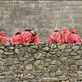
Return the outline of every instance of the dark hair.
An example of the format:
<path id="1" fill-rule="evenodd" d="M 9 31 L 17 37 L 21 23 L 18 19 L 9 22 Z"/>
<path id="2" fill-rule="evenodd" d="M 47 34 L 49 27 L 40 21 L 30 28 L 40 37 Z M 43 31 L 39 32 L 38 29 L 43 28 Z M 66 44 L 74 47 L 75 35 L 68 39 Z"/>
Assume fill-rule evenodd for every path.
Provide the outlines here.
<path id="1" fill-rule="evenodd" d="M 29 28 L 25 28 L 24 31 L 31 31 L 31 29 Z"/>
<path id="2" fill-rule="evenodd" d="M 70 33 L 77 34 L 76 32 L 72 32 Z"/>
<path id="3" fill-rule="evenodd" d="M 16 32 L 15 35 L 17 35 L 21 34 L 21 32 Z"/>

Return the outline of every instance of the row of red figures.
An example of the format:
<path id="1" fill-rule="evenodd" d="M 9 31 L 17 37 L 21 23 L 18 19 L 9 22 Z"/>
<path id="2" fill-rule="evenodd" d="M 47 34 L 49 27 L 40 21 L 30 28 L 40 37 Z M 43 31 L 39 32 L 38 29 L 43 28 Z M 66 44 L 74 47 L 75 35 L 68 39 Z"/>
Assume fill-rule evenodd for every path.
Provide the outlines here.
<path id="1" fill-rule="evenodd" d="M 3 43 L 9 42 L 10 43 L 14 43 L 12 44 L 17 43 L 37 43 L 37 44 L 41 42 L 41 40 L 39 36 L 38 37 L 36 29 L 30 30 L 32 29 L 27 28 L 22 32 L 18 31 L 8 40 L 6 40 L 6 33 L 4 32 L 0 32 L 0 42 Z"/>
<path id="2" fill-rule="evenodd" d="M 64 26 L 61 32 L 58 28 L 54 28 L 53 32 L 50 34 L 47 40 L 48 43 L 66 43 L 70 44 L 78 42 L 78 43 L 82 43 L 82 41 L 80 37 L 77 33 L 77 30 L 74 28 L 73 27 L 70 31 L 65 27 Z M 37 34 L 37 33 L 36 29 L 30 30 L 32 29 L 27 28 L 22 32 L 19 31 L 17 32 L 8 40 L 6 40 L 6 33 L 2 31 L 1 33 L 0 31 L 0 42 L 3 43 L 9 42 L 10 43 L 36 43 L 37 44 L 41 42 L 42 40 L 41 39 Z"/>
<path id="3" fill-rule="evenodd" d="M 77 30 L 74 28 L 73 27 L 70 31 L 65 27 L 63 27 L 62 31 L 58 31 L 60 30 L 58 28 L 54 28 L 53 32 L 52 32 L 48 38 L 48 42 L 51 43 L 55 43 L 53 42 L 58 43 L 66 43 L 70 44 L 78 42 L 76 43 L 82 43 L 82 39 L 80 37 L 77 33 Z"/>

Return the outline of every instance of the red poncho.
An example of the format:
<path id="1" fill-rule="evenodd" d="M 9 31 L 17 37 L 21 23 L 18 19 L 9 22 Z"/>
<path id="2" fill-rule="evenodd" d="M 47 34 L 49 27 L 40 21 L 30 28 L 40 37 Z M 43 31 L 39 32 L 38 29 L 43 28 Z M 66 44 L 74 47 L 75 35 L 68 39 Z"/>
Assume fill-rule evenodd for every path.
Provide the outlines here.
<path id="1" fill-rule="evenodd" d="M 28 43 L 26 42 L 30 43 L 32 40 L 32 36 L 31 32 L 27 31 L 23 31 L 25 32 L 21 32 L 23 33 L 21 34 L 23 39 L 21 40 L 25 43 Z"/>
<path id="2" fill-rule="evenodd" d="M 0 36 L 0 42 L 2 43 L 6 43 L 6 37 L 1 35 Z"/>
<path id="3" fill-rule="evenodd" d="M 40 37 L 36 35 L 36 37 L 35 35 L 32 39 L 32 43 L 36 43 L 37 44 L 41 42 L 41 41 Z"/>
<path id="4" fill-rule="evenodd" d="M 61 32 L 62 39 L 62 43 L 68 43 L 68 40 L 70 33 L 65 26 Z"/>
<path id="5" fill-rule="evenodd" d="M 82 41 L 79 35 L 75 33 L 71 33 L 73 34 L 70 34 L 69 39 L 69 43 L 75 43 L 76 42 L 81 43 Z"/>
<path id="6" fill-rule="evenodd" d="M 6 43 L 7 41 L 6 40 L 6 36 L 5 38 L 6 34 L 5 32 L 0 32 L 0 42 L 2 43 Z"/>
<path id="7" fill-rule="evenodd" d="M 48 38 L 48 42 L 51 43 L 56 43 L 54 42 L 61 43 L 61 36 L 60 32 L 56 31 L 58 32 L 54 32 L 51 34 L 50 35 Z"/>
<path id="8" fill-rule="evenodd" d="M 11 43 L 22 43 L 22 38 L 21 34 L 17 35 L 13 35 L 11 39 L 8 41 Z"/>

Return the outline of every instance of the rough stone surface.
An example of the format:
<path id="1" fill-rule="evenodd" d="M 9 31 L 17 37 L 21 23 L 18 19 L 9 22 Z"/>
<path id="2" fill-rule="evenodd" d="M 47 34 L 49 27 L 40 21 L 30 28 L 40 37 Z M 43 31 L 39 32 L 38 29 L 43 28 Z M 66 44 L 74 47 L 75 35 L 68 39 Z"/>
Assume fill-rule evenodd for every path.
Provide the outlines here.
<path id="1" fill-rule="evenodd" d="M 1 44 L 0 49 L 0 81 L 3 82 L 82 82 L 82 57 L 81 53 L 82 49 L 82 45 L 80 44 L 72 44 L 74 45 L 66 44 L 50 44 L 46 43 L 34 44 L 28 43 L 27 45 L 23 44 Z M 77 55 L 73 55 L 74 53 L 79 54 Z M 80 52 L 79 53 L 77 49 L 79 49 Z M 71 51 L 72 53 L 72 55 L 71 56 Z M 44 48 L 46 49 L 41 49 Z M 75 45 L 75 49 L 74 47 Z M 32 49 L 32 53 L 31 51 Z"/>

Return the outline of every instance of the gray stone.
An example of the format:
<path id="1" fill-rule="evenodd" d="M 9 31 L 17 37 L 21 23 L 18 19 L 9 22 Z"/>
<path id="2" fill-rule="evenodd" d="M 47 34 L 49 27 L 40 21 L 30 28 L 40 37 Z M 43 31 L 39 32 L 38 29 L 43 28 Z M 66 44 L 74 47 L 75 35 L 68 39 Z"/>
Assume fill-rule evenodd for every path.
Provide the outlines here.
<path id="1" fill-rule="evenodd" d="M 23 57 L 19 57 L 20 62 L 21 61 L 25 61 L 27 59 Z"/>
<path id="2" fill-rule="evenodd" d="M 10 55 L 14 54 L 14 52 L 4 52 L 4 55 Z"/>
<path id="3" fill-rule="evenodd" d="M 41 65 L 39 65 L 37 67 L 39 70 L 43 70 L 45 68 Z"/>
<path id="4" fill-rule="evenodd" d="M 49 62 L 44 61 L 43 66 L 46 67 L 47 66 L 48 67 L 49 66 Z"/>
<path id="5" fill-rule="evenodd" d="M 63 73 L 59 68 L 56 72 L 56 76 L 61 76 Z"/>
<path id="6" fill-rule="evenodd" d="M 1 54 L 5 52 L 4 51 L 0 49 L 0 52 Z"/>
<path id="7" fill-rule="evenodd" d="M 0 46 L 0 49 L 4 49 L 6 47 L 4 46 Z"/>
<path id="8" fill-rule="evenodd" d="M 5 53 L 6 52 L 10 51 L 9 50 L 8 47 L 4 48 Z"/>
<path id="9" fill-rule="evenodd" d="M 67 61 L 67 57 L 61 57 L 61 61 L 63 62 Z"/>
<path id="10" fill-rule="evenodd" d="M 19 53 L 19 49 L 15 49 L 15 53 Z"/>
<path id="11" fill-rule="evenodd" d="M 77 49 L 73 49 L 72 52 L 77 53 L 78 50 Z"/>
<path id="12" fill-rule="evenodd" d="M 77 71 L 77 65 L 71 65 L 70 68 L 71 71 Z"/>
<path id="13" fill-rule="evenodd" d="M 63 82 L 67 82 L 65 81 L 60 81 Z"/>
<path id="14" fill-rule="evenodd" d="M 82 55 L 82 50 L 78 50 L 77 53 L 81 55 Z"/>
<path id="15" fill-rule="evenodd" d="M 27 49 L 28 52 L 33 54 L 36 53 L 37 53 L 37 49 L 36 49 L 29 47 Z"/>
<path id="16" fill-rule="evenodd" d="M 56 65 L 49 65 L 48 70 L 51 72 L 56 72 L 58 70 L 58 66 Z"/>
<path id="17" fill-rule="evenodd" d="M 76 60 L 80 60 L 80 56 L 76 55 L 78 56 L 74 56 L 75 61 Z"/>
<path id="18" fill-rule="evenodd" d="M 64 64 L 60 66 L 60 70 L 63 71 L 68 71 L 69 70 L 69 66 L 66 64 Z"/>
<path id="19" fill-rule="evenodd" d="M 7 66 L 13 65 L 13 63 L 14 63 L 12 58 L 6 58 L 5 63 Z"/>
<path id="20" fill-rule="evenodd" d="M 77 77 L 78 81 L 82 81 L 82 75 L 80 75 Z"/>
<path id="21" fill-rule="evenodd" d="M 65 48 L 67 49 L 63 50 L 63 52 L 69 53 L 73 50 L 71 49 L 69 49 Z"/>
<path id="22" fill-rule="evenodd" d="M 78 53 L 71 52 L 70 55 L 72 56 L 76 56 L 77 54 Z"/>
<path id="23" fill-rule="evenodd" d="M 4 66 L 0 66 L 0 72 L 1 74 L 0 75 L 2 75 L 2 71 L 5 71 L 5 67 Z"/>
<path id="24" fill-rule="evenodd" d="M 52 74 L 52 71 L 49 75 L 51 76 L 49 77 L 55 78 L 56 73 L 54 71 Z"/>
<path id="25" fill-rule="evenodd" d="M 50 58 L 46 58 L 45 60 L 46 62 L 50 62 L 50 64 L 52 60 Z"/>
<path id="26" fill-rule="evenodd" d="M 64 57 L 66 57 L 70 55 L 70 53 L 65 53 L 67 52 L 63 53 L 61 52 Z"/>
<path id="27" fill-rule="evenodd" d="M 72 78 L 71 77 L 70 82 L 77 82 L 77 78 Z"/>
<path id="28" fill-rule="evenodd" d="M 27 47 L 22 47 L 21 46 L 20 51 L 23 55 L 25 52 L 25 55 L 27 51 Z"/>
<path id="29" fill-rule="evenodd" d="M 69 59 L 65 62 L 69 65 L 77 64 L 76 63 L 76 61 L 72 59 Z"/>
<path id="30" fill-rule="evenodd" d="M 36 66 L 40 64 L 40 60 L 36 60 L 34 63 L 35 67 Z"/>
<path id="31" fill-rule="evenodd" d="M 20 46 L 19 44 L 20 48 L 24 46 L 20 44 Z"/>
<path id="32" fill-rule="evenodd" d="M 79 68 L 82 72 L 82 66 L 79 66 Z"/>
<path id="33" fill-rule="evenodd" d="M 61 55 L 62 55 L 60 51 L 59 51 L 57 52 L 56 53 L 57 57 L 61 57 Z"/>
<path id="34" fill-rule="evenodd" d="M 74 72 L 76 71 L 71 71 L 71 73 L 69 73 L 69 76 L 72 77 L 77 78 L 78 74 L 76 73 Z"/>
<path id="35" fill-rule="evenodd" d="M 82 71 L 77 71 L 78 76 L 79 75 L 82 75 Z"/>
<path id="36" fill-rule="evenodd" d="M 59 79 L 57 78 L 50 78 L 44 77 L 46 78 L 42 78 L 42 82 L 55 82 L 53 81 L 59 82 Z"/>
<path id="37" fill-rule="evenodd" d="M 29 43 L 23 43 L 23 45 L 28 47 L 32 45 Z"/>
<path id="38" fill-rule="evenodd" d="M 64 81 L 67 82 L 71 82 L 68 80 Z"/>
<path id="39" fill-rule="evenodd" d="M 14 43 L 15 49 L 19 49 L 20 47 L 19 43 Z"/>
<path id="40" fill-rule="evenodd" d="M 25 75 L 27 76 L 23 76 L 24 78 L 22 79 L 28 79 L 26 80 L 30 79 L 33 79 L 35 77 L 33 75 L 29 74 Z"/>
<path id="41" fill-rule="evenodd" d="M 5 79 L 5 77 L 4 76 L 0 76 L 0 79 Z"/>
<path id="42" fill-rule="evenodd" d="M 61 62 L 57 60 L 54 60 L 50 63 L 53 65 L 61 65 Z"/>
<path id="43" fill-rule="evenodd" d="M 10 46 L 9 49 L 13 50 L 15 48 L 12 46 Z"/>
<path id="44" fill-rule="evenodd" d="M 35 60 L 36 59 L 40 59 L 42 57 L 42 53 L 37 53 L 35 54 L 34 55 Z"/>
<path id="45" fill-rule="evenodd" d="M 31 48 L 36 49 L 38 49 L 38 45 L 37 44 L 32 46 L 31 47 Z"/>
<path id="46" fill-rule="evenodd" d="M 32 64 L 28 64 L 25 68 L 27 69 L 25 70 L 32 70 L 33 69 L 33 65 Z"/>
<path id="47" fill-rule="evenodd" d="M 76 62 L 77 65 L 82 65 L 82 60 L 79 60 L 77 61 Z"/>
<path id="48" fill-rule="evenodd" d="M 49 51 L 50 49 L 50 48 L 46 46 L 47 47 L 43 47 L 42 50 L 45 51 Z"/>
<path id="49" fill-rule="evenodd" d="M 64 75 L 63 76 L 59 76 L 59 80 L 66 81 L 64 80 L 68 80 L 68 77 Z"/>

